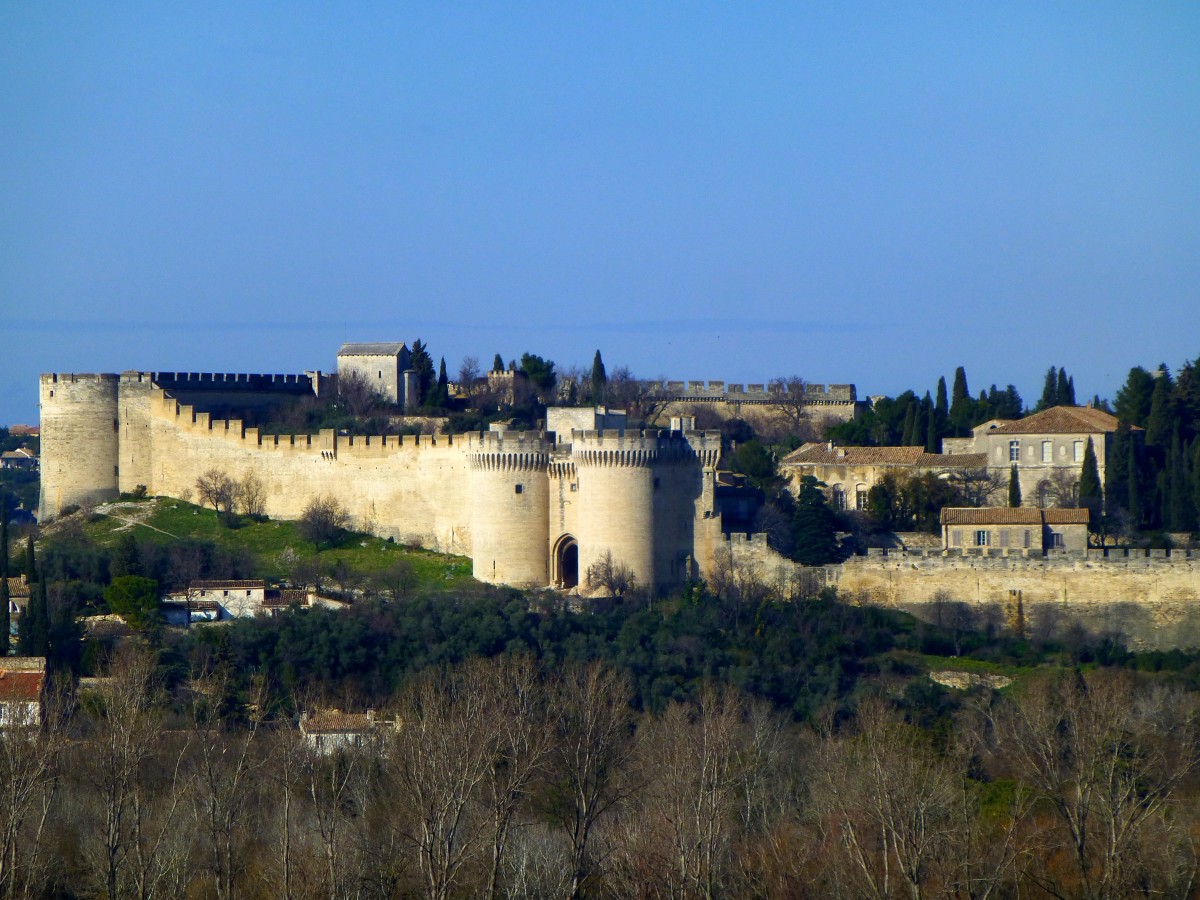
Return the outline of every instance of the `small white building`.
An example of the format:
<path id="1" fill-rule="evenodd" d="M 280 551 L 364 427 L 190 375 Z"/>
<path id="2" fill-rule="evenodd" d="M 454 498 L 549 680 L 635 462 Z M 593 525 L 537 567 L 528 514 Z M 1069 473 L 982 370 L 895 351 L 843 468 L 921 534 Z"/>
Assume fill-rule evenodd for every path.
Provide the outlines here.
<path id="1" fill-rule="evenodd" d="M 300 730 L 309 748 L 316 753 L 330 755 L 340 751 L 361 748 L 382 735 L 382 729 L 396 727 L 397 723 L 377 718 L 374 710 L 369 709 L 363 713 L 351 713 L 335 708 L 302 713 L 299 724 Z"/>
<path id="2" fill-rule="evenodd" d="M 42 657 L 0 657 L 0 729 L 25 728 L 39 727 L 41 723 L 41 706 L 46 660 Z"/>
<path id="3" fill-rule="evenodd" d="M 405 343 L 374 342 L 370 343 L 347 343 L 342 345 L 337 356 L 339 378 L 347 378 L 353 373 L 361 376 L 388 402 L 407 407 L 418 401 L 411 396 L 410 383 L 415 380 L 404 378 L 411 364 L 411 353 Z"/>

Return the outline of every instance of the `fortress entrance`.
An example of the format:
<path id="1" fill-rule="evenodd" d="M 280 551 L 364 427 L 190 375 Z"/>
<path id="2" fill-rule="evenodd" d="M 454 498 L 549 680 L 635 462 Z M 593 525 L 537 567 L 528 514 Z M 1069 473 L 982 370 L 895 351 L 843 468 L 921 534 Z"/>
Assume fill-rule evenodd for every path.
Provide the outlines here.
<path id="1" fill-rule="evenodd" d="M 556 542 L 553 558 L 554 571 L 553 576 L 553 582 L 559 589 L 569 589 L 577 586 L 579 582 L 578 547 L 576 540 L 570 535 L 564 535 Z"/>

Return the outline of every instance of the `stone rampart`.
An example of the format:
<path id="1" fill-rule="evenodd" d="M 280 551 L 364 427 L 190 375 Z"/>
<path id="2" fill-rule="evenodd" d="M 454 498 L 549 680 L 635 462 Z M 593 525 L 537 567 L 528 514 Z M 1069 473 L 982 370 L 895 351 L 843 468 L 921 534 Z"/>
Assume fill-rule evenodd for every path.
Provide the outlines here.
<path id="1" fill-rule="evenodd" d="M 731 383 L 715 380 L 689 380 L 685 381 L 649 381 L 643 383 L 647 391 L 653 395 L 678 401 L 757 403 L 767 404 L 779 402 L 780 392 L 771 390 L 769 383 Z M 851 384 L 810 384 L 805 384 L 805 400 L 812 405 L 857 403 L 856 385 Z"/>
<path id="2" fill-rule="evenodd" d="M 964 603 L 977 612 L 978 618 L 1049 635 L 1077 625 L 1094 634 L 1120 634 L 1134 648 L 1200 647 L 1200 554 L 1194 551 L 1089 551 L 1085 554 L 1046 554 L 1011 551 L 1005 554 L 976 555 L 941 551 L 876 551 L 830 567 L 802 567 L 769 549 L 764 535 L 733 535 L 725 546 L 735 564 L 751 568 L 786 596 L 810 595 L 823 586 L 834 586 L 845 600 L 899 609 L 930 619 L 948 601 Z"/>

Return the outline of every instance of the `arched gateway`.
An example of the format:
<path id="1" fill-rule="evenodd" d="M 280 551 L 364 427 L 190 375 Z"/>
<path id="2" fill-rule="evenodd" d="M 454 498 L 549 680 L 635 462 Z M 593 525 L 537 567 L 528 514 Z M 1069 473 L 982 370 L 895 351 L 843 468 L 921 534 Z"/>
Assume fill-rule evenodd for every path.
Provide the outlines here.
<path id="1" fill-rule="evenodd" d="M 554 569 L 552 575 L 554 585 L 560 589 L 569 589 L 577 586 L 579 582 L 579 566 L 578 545 L 576 539 L 571 535 L 565 534 L 556 541 L 552 558 Z"/>

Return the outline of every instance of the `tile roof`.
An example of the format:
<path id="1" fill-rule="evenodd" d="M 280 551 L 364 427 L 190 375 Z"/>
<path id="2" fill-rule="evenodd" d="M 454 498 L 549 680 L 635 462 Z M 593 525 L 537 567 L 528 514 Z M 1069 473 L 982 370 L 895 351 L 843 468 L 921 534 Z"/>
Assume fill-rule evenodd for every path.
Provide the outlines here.
<path id="1" fill-rule="evenodd" d="M 1043 509 L 1032 507 L 1009 508 L 1003 507 L 961 508 L 945 507 L 941 510 L 940 519 L 942 525 L 1043 525 L 1089 524 L 1090 516 L 1087 508 L 1073 509 Z"/>
<path id="2" fill-rule="evenodd" d="M 358 733 L 371 729 L 376 723 L 373 713 L 350 713 L 337 709 L 321 710 L 302 716 L 300 726 L 304 734 L 321 733 Z"/>
<path id="3" fill-rule="evenodd" d="M 268 591 L 262 605 L 267 608 L 286 608 L 294 604 L 305 605 L 309 593 L 303 589 L 281 589 Z"/>
<path id="4" fill-rule="evenodd" d="M 781 460 L 780 466 L 813 465 L 891 465 L 933 468 L 983 468 L 986 464 L 986 454 L 932 454 L 917 446 L 891 447 L 832 447 L 823 443 L 807 443 Z"/>
<path id="5" fill-rule="evenodd" d="M 45 674 L 45 659 L 41 657 L 7 657 L 0 660 L 0 702 L 36 702 L 39 698 Z"/>
<path id="6" fill-rule="evenodd" d="M 8 578 L 8 590 L 10 599 L 23 598 L 28 598 L 30 594 L 29 587 L 23 574 L 22 575 Z"/>
<path id="7" fill-rule="evenodd" d="M 12 436 L 40 436 L 40 426 L 22 425 L 18 424 L 9 426 L 9 434 Z"/>
<path id="8" fill-rule="evenodd" d="M 338 356 L 394 356 L 398 355 L 407 349 L 404 342 L 368 342 L 364 343 L 344 343 L 338 351 Z"/>
<path id="9" fill-rule="evenodd" d="M 202 590 L 235 589 L 265 589 L 265 580 L 259 579 L 249 579 L 245 580 L 196 580 L 189 583 L 189 590 L 193 591 Z"/>
<path id="10" fill-rule="evenodd" d="M 1107 433 L 1116 431 L 1119 421 L 1116 417 L 1101 410 L 1089 407 L 1056 406 L 1000 426 L 992 430 L 991 434 L 1043 434 L 1066 433 Z"/>

